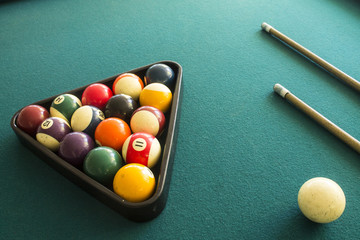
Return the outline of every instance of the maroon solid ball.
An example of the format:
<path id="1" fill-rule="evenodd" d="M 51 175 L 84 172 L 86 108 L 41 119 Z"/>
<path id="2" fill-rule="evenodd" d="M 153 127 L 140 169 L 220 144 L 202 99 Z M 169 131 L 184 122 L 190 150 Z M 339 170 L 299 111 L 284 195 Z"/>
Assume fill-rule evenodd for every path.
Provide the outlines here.
<path id="1" fill-rule="evenodd" d="M 91 105 L 96 107 L 100 109 L 100 110 L 104 110 L 105 106 L 108 101 L 113 95 L 113 93 L 111 89 L 107 86 L 103 84 L 99 83 L 95 83 L 90 85 L 83 91 L 82 98 L 81 100 L 83 105 Z"/>
<path id="2" fill-rule="evenodd" d="M 150 134 L 156 137 L 160 136 L 163 131 L 164 130 L 166 121 L 163 112 L 158 109 L 154 107 L 148 106 L 144 106 L 135 110 L 131 118 L 130 123 L 131 130 L 135 133 L 142 132 Z"/>
<path id="3" fill-rule="evenodd" d="M 17 126 L 24 131 L 34 137 L 36 134 L 37 129 L 42 122 L 47 118 L 49 117 L 49 113 L 44 107 L 37 105 L 30 105 L 25 107 L 20 111 L 16 121 Z"/>
<path id="4" fill-rule="evenodd" d="M 82 167 L 83 162 L 85 158 L 89 151 L 93 149 L 95 145 L 93 140 L 88 134 L 81 132 L 73 132 L 66 135 L 60 144 L 59 151 L 59 156 L 69 163 L 76 167 Z"/>

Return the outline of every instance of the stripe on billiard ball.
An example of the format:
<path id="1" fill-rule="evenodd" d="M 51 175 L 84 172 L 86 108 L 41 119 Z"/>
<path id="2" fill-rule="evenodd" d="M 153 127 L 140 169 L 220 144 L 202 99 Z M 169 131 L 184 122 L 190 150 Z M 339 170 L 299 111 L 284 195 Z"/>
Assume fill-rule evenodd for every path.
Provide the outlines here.
<path id="1" fill-rule="evenodd" d="M 155 107 L 162 111 L 164 113 L 168 111 L 170 109 L 172 100 L 172 93 L 170 89 L 165 85 L 161 83 L 152 83 L 144 87 L 144 88 L 141 92 L 139 98 L 140 106 L 150 106 Z"/>
<path id="2" fill-rule="evenodd" d="M 72 114 L 76 111 L 75 110 L 82 106 L 82 104 L 80 100 L 75 96 L 71 94 L 62 94 L 55 98 L 52 103 L 50 109 L 50 116 L 53 117 L 58 117 L 70 122 Z"/>
<path id="3" fill-rule="evenodd" d="M 122 150 L 123 159 L 127 164 L 132 163 L 138 163 L 151 168 L 156 165 L 160 157 L 161 153 L 161 146 L 159 142 L 155 137 L 150 134 L 146 133 L 134 133 L 125 140 Z"/>
<path id="4" fill-rule="evenodd" d="M 130 122 L 130 126 L 133 132 L 135 133 L 139 132 L 143 132 L 148 133 L 156 137 L 160 136 L 164 129 L 165 125 L 165 117 L 163 113 L 158 109 L 154 107 L 148 106 L 144 106 L 135 110 L 131 118 Z"/>
<path id="5" fill-rule="evenodd" d="M 130 73 L 126 73 L 119 75 L 115 80 L 113 84 L 113 91 L 115 95 L 120 94 L 125 94 L 130 96 L 136 101 L 137 101 L 141 92 L 144 87 L 143 81 L 137 75 Z"/>
<path id="6" fill-rule="evenodd" d="M 96 128 L 101 121 L 104 120 L 104 115 L 102 111 L 96 107 L 88 105 L 87 105 L 77 109 L 74 113 L 71 119 L 71 126 L 74 132 L 83 132 L 93 137 Z"/>
<path id="7" fill-rule="evenodd" d="M 68 123 L 63 119 L 56 117 L 52 117 L 44 120 L 40 126 L 38 128 L 36 136 L 37 141 L 49 149 L 53 151 L 57 151 L 59 147 L 60 143 L 65 136 L 66 135 L 71 132 L 71 129 Z"/>

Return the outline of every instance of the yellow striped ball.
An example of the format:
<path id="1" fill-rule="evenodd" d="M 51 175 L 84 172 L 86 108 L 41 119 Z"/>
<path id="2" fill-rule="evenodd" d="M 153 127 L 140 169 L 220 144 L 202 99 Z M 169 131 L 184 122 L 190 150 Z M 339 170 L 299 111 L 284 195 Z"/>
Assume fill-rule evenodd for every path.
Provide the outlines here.
<path id="1" fill-rule="evenodd" d="M 151 106 L 156 108 L 160 110 L 164 113 L 168 111 L 170 109 L 172 101 L 172 94 L 170 89 L 165 85 L 161 83 L 152 83 L 148 85 L 141 91 L 139 99 L 141 107 L 142 106 Z"/>

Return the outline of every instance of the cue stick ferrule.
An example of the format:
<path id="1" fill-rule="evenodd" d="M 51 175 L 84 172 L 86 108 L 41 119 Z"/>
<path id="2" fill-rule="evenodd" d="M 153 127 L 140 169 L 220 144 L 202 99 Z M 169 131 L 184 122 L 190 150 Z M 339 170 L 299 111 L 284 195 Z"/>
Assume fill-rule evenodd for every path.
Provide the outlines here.
<path id="1" fill-rule="evenodd" d="M 279 95 L 284 98 L 285 98 L 286 94 L 291 92 L 288 90 L 280 84 L 279 85 L 278 83 L 274 85 L 274 91 Z"/>
<path id="2" fill-rule="evenodd" d="M 264 21 L 261 25 L 262 29 L 265 30 L 265 31 L 270 33 L 270 31 L 272 28 L 273 27 L 265 22 Z"/>
<path id="3" fill-rule="evenodd" d="M 331 133 L 337 137 L 352 148 L 357 152 L 360 153 L 360 142 L 345 131 L 332 122 L 312 108 L 300 99 L 298 98 L 288 90 L 279 84 L 275 84 L 274 89 L 275 92 L 284 98 L 289 102 L 308 116 Z"/>

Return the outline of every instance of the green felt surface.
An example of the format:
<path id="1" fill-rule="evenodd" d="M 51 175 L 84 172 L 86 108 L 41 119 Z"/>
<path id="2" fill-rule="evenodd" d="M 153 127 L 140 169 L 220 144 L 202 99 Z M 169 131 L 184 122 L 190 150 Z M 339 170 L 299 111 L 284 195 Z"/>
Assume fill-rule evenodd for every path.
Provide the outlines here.
<path id="1" fill-rule="evenodd" d="M 21 0 L 0 2 L 0 79 L 1 83 L 0 174 L 1 187 L 0 202 L 0 239 L 360 239 L 360 164 L 359 155 L 274 93 L 271 89 L 277 81 L 359 140 L 360 99 L 359 94 L 300 56 L 260 29 L 261 22 L 265 21 L 355 78 L 359 79 L 360 17 L 360 2 L 353 0 L 348 1 L 332 0 L 273 1 L 259 0 L 156 1 L 74 0 L 70 1 Z M 28 104 L 94 82 L 116 74 L 161 60 L 174 60 L 183 66 L 183 97 L 177 148 L 167 206 L 159 217 L 149 222 L 139 224 L 127 220 L 92 197 L 52 169 L 19 142 L 8 124 L 15 111 Z M 347 199 L 345 213 L 336 221 L 326 225 L 312 223 L 303 216 L 297 206 L 297 192 L 304 181 L 317 176 L 330 177 L 343 188 Z"/>

